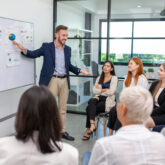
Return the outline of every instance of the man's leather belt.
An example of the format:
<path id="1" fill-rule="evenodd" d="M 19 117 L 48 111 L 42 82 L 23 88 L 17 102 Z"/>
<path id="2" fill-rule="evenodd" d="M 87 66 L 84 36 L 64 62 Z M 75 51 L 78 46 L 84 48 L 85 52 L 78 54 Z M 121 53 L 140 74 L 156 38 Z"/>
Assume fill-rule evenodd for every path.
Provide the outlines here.
<path id="1" fill-rule="evenodd" d="M 64 75 L 64 76 L 53 75 L 53 77 L 62 78 L 66 78 L 68 76 Z"/>

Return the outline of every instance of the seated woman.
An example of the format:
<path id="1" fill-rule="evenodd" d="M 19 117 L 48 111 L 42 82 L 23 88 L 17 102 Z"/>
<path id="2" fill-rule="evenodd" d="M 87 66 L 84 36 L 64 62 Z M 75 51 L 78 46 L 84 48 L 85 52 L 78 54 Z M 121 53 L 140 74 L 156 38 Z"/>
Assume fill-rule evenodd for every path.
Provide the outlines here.
<path id="1" fill-rule="evenodd" d="M 143 65 L 142 61 L 138 58 L 136 58 L 134 57 L 130 59 L 128 65 L 128 72 L 123 84 L 123 88 L 137 86 L 139 86 L 147 89 L 148 87 L 148 81 L 146 77 L 143 69 Z M 113 130 L 118 130 L 121 126 L 121 124 L 117 118 L 116 107 L 116 106 L 112 108 L 109 114 L 109 120 L 108 124 L 109 130 L 109 135 L 112 135 Z"/>
<path id="2" fill-rule="evenodd" d="M 160 80 L 153 82 L 149 90 L 150 90 L 151 93 L 153 97 L 154 106 L 153 111 L 150 118 L 149 119 L 146 123 L 146 125 L 148 128 L 152 128 L 156 125 L 165 125 L 165 63 L 163 63 L 160 67 L 158 71 L 158 76 Z"/>
<path id="3" fill-rule="evenodd" d="M 116 135 L 110 137 L 102 138 L 96 141 L 92 152 L 90 160 L 89 165 L 165 165 L 165 138 L 160 134 L 152 132 L 145 128 L 143 124 L 149 117 L 152 111 L 153 106 L 153 102 L 152 97 L 149 91 L 140 87 L 130 87 L 123 90 L 120 95 L 119 102 L 117 105 L 117 114 L 118 118 L 122 124 L 122 128 L 120 128 Z"/>
<path id="4" fill-rule="evenodd" d="M 109 61 L 107 61 L 103 64 L 101 76 L 98 77 L 93 88 L 93 91 L 95 95 L 95 97 L 89 100 L 88 105 L 86 109 L 87 116 L 86 123 L 86 128 L 87 128 L 83 137 L 82 140 L 89 140 L 91 134 L 96 130 L 95 123 L 95 118 L 98 113 L 104 112 L 108 112 L 115 104 L 115 97 L 117 85 L 118 80 L 116 76 L 115 77 L 115 72 L 113 63 Z"/>
<path id="5" fill-rule="evenodd" d="M 34 86 L 26 91 L 21 97 L 16 118 L 15 129 L 16 127 L 16 135 L 8 137 L 0 138 L 0 165 L 21 165 L 26 164 L 33 165 L 50 164 L 57 165 L 61 164 L 72 165 L 78 165 L 78 152 L 75 148 L 68 144 L 61 142 L 61 133 L 62 127 L 60 118 L 55 99 L 51 93 L 48 88 L 42 86 L 38 87 L 39 86 Z"/>

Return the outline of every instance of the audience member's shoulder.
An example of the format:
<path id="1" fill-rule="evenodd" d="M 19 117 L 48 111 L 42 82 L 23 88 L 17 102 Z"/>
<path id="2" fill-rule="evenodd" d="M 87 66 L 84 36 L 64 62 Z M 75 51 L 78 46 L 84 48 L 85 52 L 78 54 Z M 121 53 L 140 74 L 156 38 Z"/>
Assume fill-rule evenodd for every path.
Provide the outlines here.
<path id="1" fill-rule="evenodd" d="M 69 144 L 65 143 L 61 143 L 62 149 L 63 152 L 67 152 L 68 153 L 69 152 L 73 154 L 74 156 L 74 154 L 78 154 L 78 150 L 76 148 Z"/>
<path id="2" fill-rule="evenodd" d="M 106 136 L 108 137 L 104 137 L 96 141 L 97 143 L 101 145 L 105 145 L 105 146 L 110 143 L 114 140 L 116 136 Z"/>
<path id="3" fill-rule="evenodd" d="M 139 76 L 139 78 L 147 80 L 146 76 L 142 74 Z"/>
<path id="4" fill-rule="evenodd" d="M 10 147 L 11 148 L 12 147 L 13 148 L 19 144 L 17 143 L 22 143 L 16 139 L 15 136 L 8 136 L 6 137 L 0 138 L 0 146 L 3 147 L 7 148 Z"/>
<path id="5" fill-rule="evenodd" d="M 165 139 L 165 126 L 161 131 L 161 133 L 164 137 Z"/>
<path id="6" fill-rule="evenodd" d="M 11 141 L 11 142 L 16 140 L 15 136 L 6 136 L 8 137 L 4 137 L 0 138 L 0 143 L 4 143 L 10 141 Z"/>
<path id="7" fill-rule="evenodd" d="M 113 79 L 117 79 L 119 78 L 115 75 L 113 75 L 112 77 Z"/>
<path id="8" fill-rule="evenodd" d="M 98 76 L 97 78 L 99 81 L 100 77 L 100 76 Z"/>
<path id="9" fill-rule="evenodd" d="M 164 141 L 165 144 L 165 138 L 162 133 L 156 132 L 151 132 L 154 140 L 154 136 L 156 140 L 156 138 L 163 141 Z"/>
<path id="10" fill-rule="evenodd" d="M 98 76 L 96 80 L 96 82 L 98 82 L 100 78 L 100 76 Z"/>

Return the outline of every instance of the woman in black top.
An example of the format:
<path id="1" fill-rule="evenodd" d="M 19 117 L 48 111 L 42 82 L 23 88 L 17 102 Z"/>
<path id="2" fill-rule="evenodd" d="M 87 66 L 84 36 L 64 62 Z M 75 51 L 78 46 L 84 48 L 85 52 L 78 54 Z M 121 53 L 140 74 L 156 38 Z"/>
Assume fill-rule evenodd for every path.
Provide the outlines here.
<path id="1" fill-rule="evenodd" d="M 163 63 L 160 67 L 158 71 L 158 76 L 160 80 L 153 82 L 149 90 L 150 90 L 151 94 L 152 94 L 153 98 L 154 105 L 152 115 L 151 113 L 151 118 L 146 122 L 146 126 L 149 128 L 153 128 L 156 125 L 165 125 L 165 63 Z"/>

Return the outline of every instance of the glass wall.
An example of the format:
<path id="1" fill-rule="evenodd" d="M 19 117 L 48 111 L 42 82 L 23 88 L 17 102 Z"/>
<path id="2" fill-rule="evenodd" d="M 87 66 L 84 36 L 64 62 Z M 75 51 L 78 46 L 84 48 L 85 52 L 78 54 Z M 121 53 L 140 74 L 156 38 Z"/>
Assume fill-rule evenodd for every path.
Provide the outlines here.
<path id="1" fill-rule="evenodd" d="M 165 47 L 162 45 L 165 45 L 165 21 L 136 21 L 134 24 L 134 37 L 138 38 L 142 38 L 143 36 L 143 39 L 135 39 L 133 45 L 133 56 L 136 56 L 143 59 L 141 60 L 145 63 L 153 64 L 157 64 L 165 62 Z"/>
<path id="2" fill-rule="evenodd" d="M 66 0 L 57 0 L 57 17 L 56 24 L 58 25 L 63 24 L 67 26 L 68 26 L 69 30 L 73 32 L 73 36 L 72 34 L 68 37 L 72 37 L 75 38 L 75 31 L 79 31 L 80 33 L 77 37 L 84 38 L 82 37 L 88 38 L 99 37 L 99 20 L 102 19 L 106 19 L 107 17 L 107 8 L 108 0 L 80 0 L 82 1 L 78 0 Z M 89 29 L 89 33 L 88 34 L 84 33 L 87 32 Z"/>
<path id="3" fill-rule="evenodd" d="M 115 72 L 118 77 L 124 77 L 127 73 L 127 66 L 128 62 L 131 57 L 138 57 L 142 59 L 147 76 L 148 76 L 148 69 L 152 67 L 154 69 L 153 78 L 157 78 L 157 71 L 159 64 L 165 61 L 165 21 L 165 16 L 161 16 L 160 13 L 163 9 L 164 4 L 163 0 L 146 0 L 144 1 L 138 0 L 75 0 L 55 0 L 57 9 L 55 13 L 55 25 L 58 25 L 62 24 L 68 26 L 68 39 L 66 44 L 70 46 L 72 50 L 72 54 L 71 61 L 73 65 L 82 68 L 87 68 L 94 76 L 86 76 L 80 75 L 77 77 L 71 73 L 71 89 L 69 95 L 68 106 L 68 110 L 71 110 L 81 112 L 85 112 L 87 102 L 93 95 L 92 89 L 97 76 L 101 73 L 103 61 L 109 60 L 113 61 L 115 65 Z M 118 96 L 122 87 L 122 81 L 119 81 Z"/>
<path id="4" fill-rule="evenodd" d="M 92 76 L 85 76 L 81 75 L 76 78 L 72 72 L 71 74 L 71 89 L 69 94 L 68 105 L 68 110 L 81 111 L 85 112 L 87 102 L 93 95 L 93 84 L 95 83 L 96 77 L 100 74 L 99 63 L 98 65 L 99 57 L 99 52 L 101 52 L 100 45 L 101 47 L 100 41 L 100 30 L 99 25 L 100 19 L 107 19 L 107 8 L 108 0 L 101 0 L 103 1 L 98 0 L 72 1 L 63 1 L 59 0 L 57 3 L 57 13 L 56 18 L 57 16 L 56 24 L 58 25 L 62 24 L 68 26 L 68 39 L 66 44 L 71 47 L 72 53 L 71 59 L 71 63 L 75 66 L 88 69 Z M 106 45 L 107 39 L 101 41 L 103 41 L 102 45 Z M 105 33 L 104 37 L 106 37 L 108 33 L 104 32 Z M 105 54 L 106 57 L 106 50 L 104 50 Z"/>
<path id="5" fill-rule="evenodd" d="M 165 60 L 165 46 L 161 46 L 165 44 L 165 21 L 159 21 L 161 20 L 154 21 L 150 21 L 150 19 L 146 19 L 142 21 L 138 20 L 140 19 L 127 21 L 123 19 L 124 20 L 111 20 L 110 25 L 110 30 L 109 51 L 109 60 L 110 60 L 117 64 L 127 64 L 129 59 L 132 57 L 136 57 L 141 58 L 144 64 L 151 65 L 160 64 L 164 62 Z M 105 55 L 106 46 L 104 43 L 101 43 L 101 62 L 104 62 L 106 58 Z M 108 30 L 104 27 L 106 27 L 107 22 L 108 21 L 104 20 L 100 23 L 101 25 L 101 36 L 105 36 L 104 32 Z"/>

